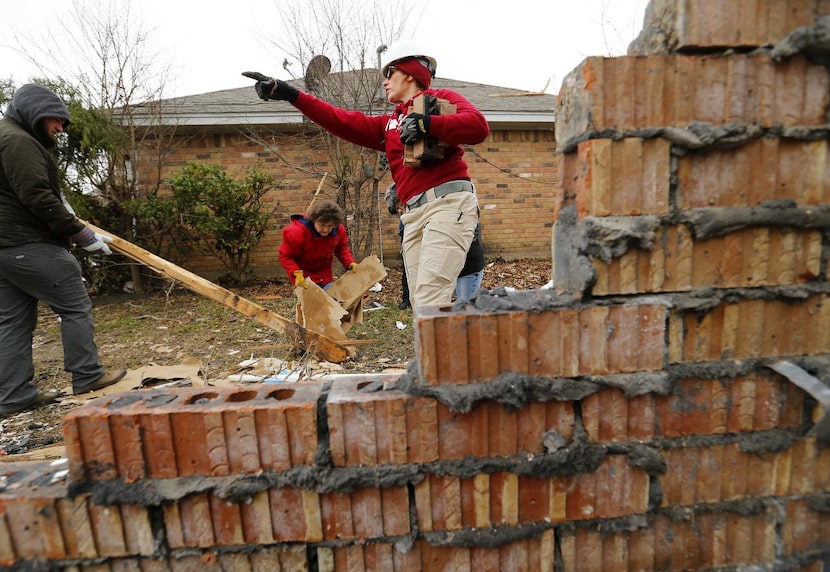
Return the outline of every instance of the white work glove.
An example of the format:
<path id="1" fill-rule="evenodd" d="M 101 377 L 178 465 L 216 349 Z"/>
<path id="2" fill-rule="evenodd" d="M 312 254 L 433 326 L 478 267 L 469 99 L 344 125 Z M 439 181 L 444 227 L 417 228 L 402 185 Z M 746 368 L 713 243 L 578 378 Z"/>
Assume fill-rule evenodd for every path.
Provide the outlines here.
<path id="1" fill-rule="evenodd" d="M 83 248 L 86 252 L 93 252 L 100 251 L 107 255 L 111 255 L 112 253 L 111 249 L 106 244 L 112 242 L 112 238 L 95 232 L 88 228 L 84 228 L 84 230 L 72 237 L 74 242 Z"/>
<path id="2" fill-rule="evenodd" d="M 111 255 L 112 253 L 111 249 L 106 245 L 113 242 L 111 237 L 103 235 L 99 233 L 94 233 L 95 238 L 96 240 L 90 245 L 83 247 L 87 252 L 101 251 L 106 255 Z"/>

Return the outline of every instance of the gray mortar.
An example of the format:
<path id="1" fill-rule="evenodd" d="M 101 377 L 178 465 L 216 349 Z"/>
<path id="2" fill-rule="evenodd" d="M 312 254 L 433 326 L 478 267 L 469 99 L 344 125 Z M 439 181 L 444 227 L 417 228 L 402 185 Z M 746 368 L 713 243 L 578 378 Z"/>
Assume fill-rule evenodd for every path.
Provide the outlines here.
<path id="1" fill-rule="evenodd" d="M 610 129 L 586 130 L 563 141 L 558 148 L 558 152 L 566 154 L 576 151 L 579 144 L 591 140 L 605 139 L 619 141 L 628 138 L 648 139 L 663 138 L 672 143 L 671 153 L 680 157 L 692 152 L 707 151 L 734 148 L 762 137 L 777 137 L 807 142 L 823 140 L 827 139 L 830 129 L 826 125 L 814 126 L 798 126 L 784 127 L 779 125 L 768 127 L 764 127 L 754 124 L 745 124 L 733 122 L 722 124 L 714 124 L 707 122 L 694 121 L 682 127 L 674 126 L 652 126 L 626 130 Z"/>
<path id="2" fill-rule="evenodd" d="M 744 376 L 762 370 L 764 359 L 755 359 L 694 363 L 683 363 L 671 364 L 665 369 L 672 381 L 689 378 L 706 379 L 732 379 L 739 376 Z"/>
<path id="3" fill-rule="evenodd" d="M 517 541 L 532 538 L 538 538 L 545 531 L 554 528 L 552 525 L 544 523 L 536 523 L 527 525 L 467 529 L 456 531 L 421 532 L 420 536 L 432 546 L 443 546 L 495 548 Z"/>
<path id="4" fill-rule="evenodd" d="M 628 456 L 630 466 L 640 470 L 650 475 L 657 475 L 664 474 L 667 470 L 667 464 L 665 459 L 658 449 L 652 446 L 639 443 L 623 443 L 621 444 L 613 444 L 608 446 L 609 453 L 622 453 Z"/>
<path id="5" fill-rule="evenodd" d="M 807 503 L 811 510 L 824 513 L 830 513 L 830 492 L 824 491 L 819 494 L 812 496 L 807 499 Z"/>
<path id="6" fill-rule="evenodd" d="M 723 236 L 747 228 L 755 227 L 792 228 L 830 230 L 830 205 L 818 205 L 798 207 L 794 201 L 786 200 L 766 202 L 758 206 L 743 208 L 714 207 L 693 209 L 681 212 L 678 220 L 692 229 L 695 239 L 700 240 Z"/>
<path id="7" fill-rule="evenodd" d="M 633 56 L 669 54 L 673 52 L 679 44 L 675 24 L 678 20 L 678 10 L 681 4 L 674 0 L 651 0 L 645 8 L 643 26 L 638 36 L 629 44 L 627 54 Z"/>
<path id="8" fill-rule="evenodd" d="M 652 250 L 655 244 L 656 232 L 660 225 L 660 218 L 656 216 L 643 215 L 639 216 L 586 217 L 578 219 L 574 229 L 575 235 L 574 245 L 578 251 L 597 258 L 609 264 L 613 258 L 618 258 L 633 248 L 645 250 Z"/>
<path id="9" fill-rule="evenodd" d="M 680 311 L 689 312 L 707 312 L 725 303 L 735 303 L 747 300 L 765 300 L 802 301 L 814 295 L 830 293 L 830 282 L 813 282 L 804 284 L 781 286 L 772 286 L 757 288 L 740 288 L 718 289 L 707 287 L 694 290 L 688 293 L 672 294 L 673 306 Z"/>
<path id="10" fill-rule="evenodd" d="M 749 433 L 742 436 L 738 443 L 739 450 L 745 453 L 776 453 L 785 451 L 791 448 L 793 445 L 801 436 L 785 430 L 770 430 L 764 431 Z"/>
<path id="11" fill-rule="evenodd" d="M 584 255 L 578 255 L 576 226 L 578 218 L 578 212 L 575 204 L 567 204 L 559 212 L 553 228 L 553 276 L 556 290 L 570 294 L 581 298 L 584 292 L 589 290 L 596 281 L 597 277 L 596 269 L 592 262 Z"/>
<path id="12" fill-rule="evenodd" d="M 520 409 L 530 403 L 554 400 L 563 401 L 579 401 L 605 387 L 619 388 L 629 398 L 652 393 L 667 395 L 671 387 L 668 374 L 664 372 L 641 372 L 626 374 L 612 374 L 604 376 L 556 377 L 530 376 L 513 372 L 504 372 L 482 382 L 454 385 L 425 386 L 420 383 L 417 363 L 413 360 L 408 366 L 407 372 L 396 382 L 395 388 L 414 396 L 435 398 L 454 412 L 468 413 L 480 401 L 496 401 L 510 410 Z"/>
<path id="13" fill-rule="evenodd" d="M 830 15 L 822 15 L 810 26 L 804 26 L 796 29 L 775 45 L 771 53 L 772 60 L 779 61 L 802 52 L 812 61 L 820 65 L 830 67 Z"/>

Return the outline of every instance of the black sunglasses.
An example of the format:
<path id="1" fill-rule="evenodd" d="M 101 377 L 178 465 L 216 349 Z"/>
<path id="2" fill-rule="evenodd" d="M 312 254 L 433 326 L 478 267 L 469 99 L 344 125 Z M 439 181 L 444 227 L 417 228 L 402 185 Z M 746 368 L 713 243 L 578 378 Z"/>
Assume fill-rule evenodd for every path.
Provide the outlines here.
<path id="1" fill-rule="evenodd" d="M 387 79 L 391 78 L 394 72 L 398 70 L 398 68 L 394 66 L 388 66 L 385 73 L 384 77 Z"/>

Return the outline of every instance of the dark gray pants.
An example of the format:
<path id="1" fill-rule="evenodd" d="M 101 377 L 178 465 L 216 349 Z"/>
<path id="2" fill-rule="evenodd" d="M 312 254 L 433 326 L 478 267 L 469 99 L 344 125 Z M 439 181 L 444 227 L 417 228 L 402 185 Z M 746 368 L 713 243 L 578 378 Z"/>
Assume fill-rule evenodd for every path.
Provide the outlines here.
<path id="1" fill-rule="evenodd" d="M 39 299 L 47 304 L 60 318 L 65 370 L 72 373 L 72 383 L 74 391 L 81 391 L 96 381 L 104 372 L 94 340 L 91 302 L 82 279 L 81 268 L 76 258 L 62 246 L 43 243 L 35 243 L 22 246 L 0 249 L 0 413 L 14 411 L 32 402 L 37 397 L 37 389 L 31 384 L 34 374 L 32 346 L 33 334 L 37 321 L 37 306 Z"/>

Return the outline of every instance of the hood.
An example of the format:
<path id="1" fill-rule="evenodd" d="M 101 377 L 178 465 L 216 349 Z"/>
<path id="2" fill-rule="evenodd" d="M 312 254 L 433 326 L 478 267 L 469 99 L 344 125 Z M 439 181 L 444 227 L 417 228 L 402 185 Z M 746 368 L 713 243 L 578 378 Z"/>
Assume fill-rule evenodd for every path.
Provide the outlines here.
<path id="1" fill-rule="evenodd" d="M 67 126 L 70 121 L 69 112 L 64 102 L 51 90 L 43 86 L 35 84 L 26 84 L 15 91 L 14 95 L 5 112 L 5 116 L 15 121 L 46 146 L 52 146 L 51 140 L 41 132 L 38 126 L 40 120 L 47 117 L 52 117 L 64 119 Z"/>

